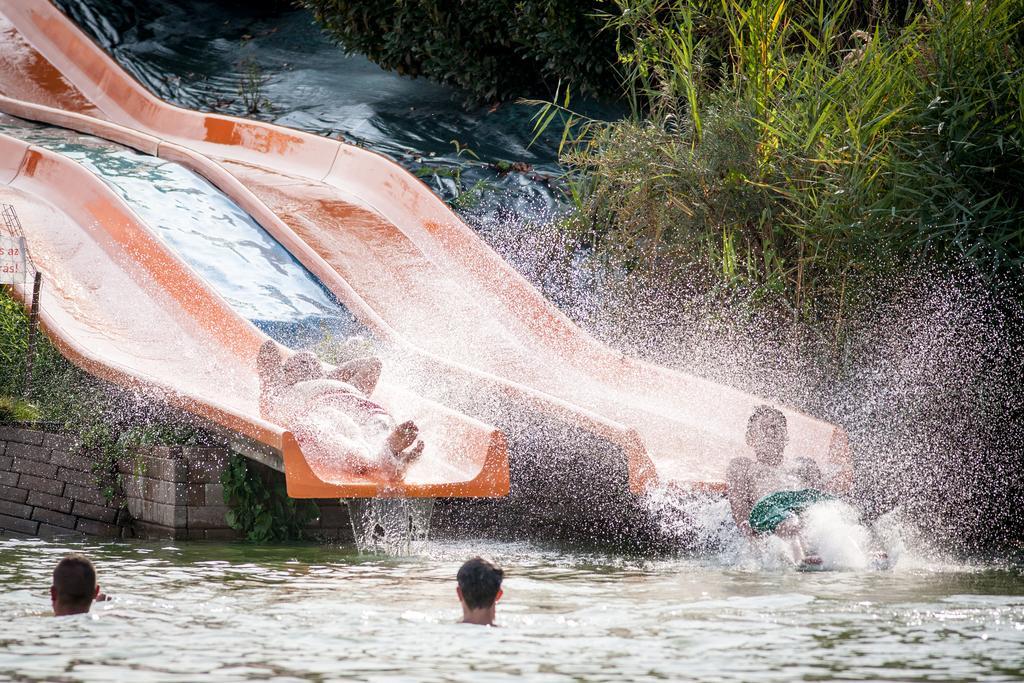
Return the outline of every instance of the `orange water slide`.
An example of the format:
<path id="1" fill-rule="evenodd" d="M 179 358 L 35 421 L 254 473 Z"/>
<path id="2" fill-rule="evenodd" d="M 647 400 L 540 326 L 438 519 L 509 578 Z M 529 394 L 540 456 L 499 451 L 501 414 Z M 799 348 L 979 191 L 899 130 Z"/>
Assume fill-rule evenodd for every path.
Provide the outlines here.
<path id="1" fill-rule="evenodd" d="M 237 200 L 370 327 L 461 367 L 468 365 L 500 391 L 517 392 L 543 409 L 567 411 L 613 435 L 630 455 L 630 487 L 637 491 L 654 481 L 721 490 L 726 461 L 744 450 L 743 437 L 747 418 L 761 399 L 722 385 L 623 356 L 593 339 L 569 320 L 486 245 L 422 183 L 389 160 L 366 150 L 276 125 L 187 110 L 167 104 L 147 91 L 46 0 L 0 0 L 0 41 L 5 53 L 0 69 L 0 93 L 8 97 L 0 107 L 13 114 L 89 130 L 90 116 L 150 135 Z M 844 432 L 835 426 L 783 407 L 791 430 L 790 455 L 817 458 L 835 475 L 847 479 L 850 467 Z M 59 122 L 60 112 L 79 116 Z M 30 111 L 26 103 L 49 106 Z"/>
<path id="2" fill-rule="evenodd" d="M 442 496 L 501 496 L 508 491 L 508 466 L 503 436 L 493 428 L 383 382 L 373 398 L 390 408 L 399 419 L 415 419 L 421 426 L 427 450 L 400 484 L 386 484 L 346 472 L 328 462 L 307 462 L 291 433 L 261 418 L 258 406 L 259 385 L 255 362 L 257 349 L 267 338 L 211 291 L 190 269 L 173 256 L 101 180 L 65 157 L 0 134 L 0 202 L 16 206 L 34 264 L 43 275 L 40 314 L 41 326 L 67 357 L 96 376 L 181 407 L 271 450 L 286 474 L 289 490 L 299 497 Z"/>

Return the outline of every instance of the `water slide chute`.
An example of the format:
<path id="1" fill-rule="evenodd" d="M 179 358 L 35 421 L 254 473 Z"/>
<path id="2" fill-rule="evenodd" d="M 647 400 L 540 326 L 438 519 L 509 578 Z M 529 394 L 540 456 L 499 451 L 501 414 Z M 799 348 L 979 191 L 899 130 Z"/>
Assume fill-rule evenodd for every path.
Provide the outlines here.
<path id="1" fill-rule="evenodd" d="M 0 43 L 8 54 L 0 66 L 0 110 L 82 130 L 134 146 L 124 133 L 147 135 L 157 142 L 154 152 L 200 171 L 247 210 L 381 338 L 416 349 L 420 360 L 446 376 L 450 369 L 478 393 L 497 395 L 568 424 L 575 422 L 619 448 L 625 457 L 629 489 L 635 493 L 654 483 L 715 491 L 723 491 L 725 463 L 745 451 L 743 436 L 750 412 L 764 400 L 729 387 L 623 356 L 593 339 L 559 311 L 491 249 L 419 180 L 380 155 L 333 140 L 271 124 L 187 110 L 163 102 L 142 87 L 46 0 L 1 0 L 0 5 Z M 843 430 L 781 405 L 791 431 L 789 455 L 818 459 L 833 476 L 848 480 L 851 467 Z"/>
<path id="2" fill-rule="evenodd" d="M 503 435 L 494 428 L 429 401 L 399 387 L 382 383 L 373 397 L 403 418 L 413 418 L 424 426 L 423 437 L 433 445 L 399 485 L 361 477 L 322 462 L 308 462 L 291 432 L 260 418 L 256 352 L 267 337 L 231 309 L 165 247 L 125 204 L 99 179 L 66 157 L 0 134 L 0 202 L 16 205 L 35 266 L 45 275 L 40 308 L 40 324 L 64 355 L 95 376 L 181 407 L 276 453 L 280 459 L 269 461 L 285 472 L 291 490 L 303 497 L 370 497 L 389 494 L 416 497 L 504 495 L 509 487 Z M 16 287 L 16 294 L 24 299 L 24 287 Z"/>

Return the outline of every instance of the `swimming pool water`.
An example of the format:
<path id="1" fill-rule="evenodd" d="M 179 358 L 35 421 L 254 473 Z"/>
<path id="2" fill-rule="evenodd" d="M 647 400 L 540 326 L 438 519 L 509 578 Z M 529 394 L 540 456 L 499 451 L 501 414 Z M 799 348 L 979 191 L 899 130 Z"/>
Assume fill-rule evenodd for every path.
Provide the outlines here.
<path id="1" fill-rule="evenodd" d="M 739 681 L 848 680 L 925 681 L 1018 681 L 1024 674 L 1024 582 L 1019 568 L 922 563 L 892 572 L 836 572 L 809 574 L 680 558 L 638 559 L 522 544 L 430 542 L 422 555 L 405 558 L 362 557 L 352 548 L 196 543 L 76 542 L 0 539 L 0 611 L 5 615 L 0 642 L 0 678 L 19 680 L 153 681 L 330 680 L 396 680 L 465 681 L 522 679 L 544 681 L 670 680 Z M 459 614 L 454 588 L 455 570 L 467 556 L 487 552 L 506 568 L 505 596 L 499 604 L 497 629 L 456 625 Z M 48 590 L 53 565 L 68 550 L 85 551 L 96 561 L 101 584 L 114 600 L 96 604 L 90 616 L 50 618 Z"/>

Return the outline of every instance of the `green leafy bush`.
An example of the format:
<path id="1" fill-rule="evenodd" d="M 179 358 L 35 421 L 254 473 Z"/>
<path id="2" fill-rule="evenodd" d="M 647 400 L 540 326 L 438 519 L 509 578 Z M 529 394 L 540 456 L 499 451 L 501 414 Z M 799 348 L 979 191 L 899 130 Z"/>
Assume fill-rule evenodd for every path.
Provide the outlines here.
<path id="1" fill-rule="evenodd" d="M 243 533 L 248 541 L 259 543 L 271 543 L 306 539 L 306 526 L 319 515 L 316 505 L 310 501 L 297 501 L 288 497 L 282 478 L 275 478 L 272 482 L 243 457 L 234 456 L 220 478 L 224 488 L 224 501 L 230 508 L 227 514 L 227 523 L 234 529 Z"/>
<path id="2" fill-rule="evenodd" d="M 24 364 L 27 348 L 28 317 L 21 303 L 8 294 L 6 290 L 0 287 L 0 394 L 13 396 L 21 393 L 23 380 Z"/>
<path id="3" fill-rule="evenodd" d="M 33 366 L 33 381 L 29 400 L 39 408 L 39 419 L 67 426 L 86 424 L 90 419 L 80 419 L 97 407 L 99 384 L 66 360 L 41 332 L 37 337 L 36 351 Z M 23 390 L 29 323 L 29 317 L 23 305 L 5 289 L 0 288 L 0 395 L 19 396 Z"/>
<path id="4" fill-rule="evenodd" d="M 383 68 L 414 77 L 421 76 L 464 89 L 477 101 L 503 100 L 516 95 L 549 94 L 559 82 L 571 84 L 575 91 L 591 94 L 618 94 L 620 81 L 614 71 L 615 35 L 602 31 L 603 20 L 597 14 L 604 3 L 599 0 L 433 0 L 418 2 L 403 0 L 300 0 L 301 4 L 310 9 L 323 28 L 349 52 L 363 54 Z"/>
<path id="5" fill-rule="evenodd" d="M 4 397 L 0 396 L 0 424 L 23 423 L 33 423 L 38 421 L 41 414 L 39 408 L 32 403 L 26 400 L 9 397 Z"/>
<path id="6" fill-rule="evenodd" d="M 931 3 L 904 23 L 875 22 L 869 31 L 850 31 L 850 3 L 789 3 L 783 0 L 705 2 L 701 0 L 622 0 L 609 29 L 625 36 L 618 55 L 628 76 L 634 115 L 609 124 L 571 114 L 566 102 L 546 105 L 538 116 L 542 127 L 559 111 L 568 114 L 574 131 L 565 150 L 577 212 L 570 225 L 584 243 L 632 267 L 648 267 L 664 259 L 704 277 L 781 295 L 805 315 L 841 310 L 853 279 L 907 259 L 972 258 L 984 272 L 1019 273 L 1024 261 L 1024 56 L 1021 27 L 1024 5 L 1017 0 Z"/>

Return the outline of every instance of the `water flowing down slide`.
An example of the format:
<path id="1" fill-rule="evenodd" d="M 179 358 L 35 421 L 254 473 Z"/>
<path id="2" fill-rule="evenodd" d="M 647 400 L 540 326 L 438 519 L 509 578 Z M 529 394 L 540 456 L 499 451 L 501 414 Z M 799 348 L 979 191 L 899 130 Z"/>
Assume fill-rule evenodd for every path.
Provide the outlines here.
<path id="1" fill-rule="evenodd" d="M 508 467 L 503 438 L 494 428 L 382 382 L 373 398 L 391 409 L 397 419 L 413 419 L 423 426 L 422 437 L 430 445 L 421 460 L 413 465 L 402 484 L 383 483 L 370 477 L 357 476 L 331 462 L 306 458 L 292 433 L 260 417 L 256 353 L 267 337 L 236 313 L 168 250 L 106 184 L 67 157 L 0 134 L 0 202 L 16 207 L 34 265 L 44 274 L 40 313 L 41 325 L 65 355 L 96 376 L 184 408 L 247 439 L 247 452 L 259 453 L 258 447 L 269 447 L 269 454 L 255 456 L 284 470 L 290 490 L 304 497 L 369 497 L 382 495 L 475 497 L 504 495 L 508 489 Z M 15 291 L 24 298 L 24 286 Z"/>
<path id="2" fill-rule="evenodd" d="M 341 142 L 275 125 L 179 108 L 155 98 L 47 0 L 0 0 L 0 111 L 82 131 L 138 148 L 152 139 L 152 153 L 179 162 L 203 174 L 253 216 L 377 336 L 408 349 L 443 374 L 578 424 L 619 446 L 628 458 L 629 486 L 635 493 L 654 483 L 723 491 L 726 462 L 745 451 L 744 436 L 748 416 L 763 399 L 716 383 L 623 356 L 583 332 L 487 246 L 425 185 L 394 163 L 374 153 Z M 849 481 L 851 468 L 845 433 L 835 426 L 781 406 L 790 423 L 789 455 L 816 458 L 837 481 Z"/>

